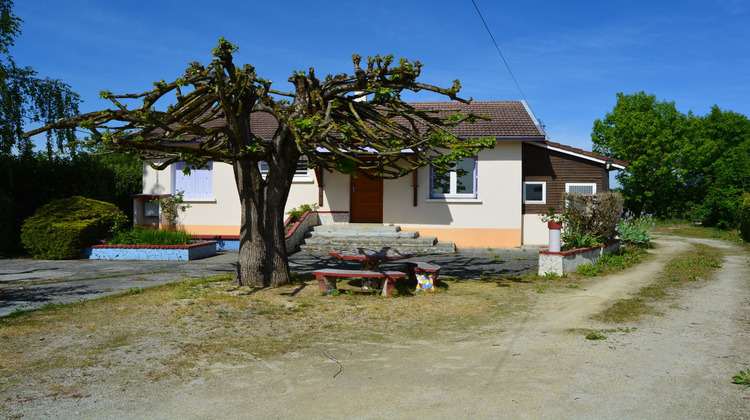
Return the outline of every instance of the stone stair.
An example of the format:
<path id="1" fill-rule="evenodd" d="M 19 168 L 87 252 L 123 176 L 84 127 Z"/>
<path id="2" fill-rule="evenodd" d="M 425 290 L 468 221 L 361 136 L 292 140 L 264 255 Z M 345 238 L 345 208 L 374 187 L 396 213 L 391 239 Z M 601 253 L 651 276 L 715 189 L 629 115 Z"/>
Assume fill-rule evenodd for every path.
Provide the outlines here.
<path id="1" fill-rule="evenodd" d="M 376 224 L 351 224 L 317 225 L 305 234 L 304 242 L 299 246 L 303 252 L 326 254 L 335 249 L 362 247 L 369 248 L 376 248 L 389 247 L 413 254 L 441 254 L 452 253 L 456 251 L 455 243 L 449 242 L 438 242 L 437 238 L 420 236 L 418 231 L 402 231 L 400 226 Z"/>

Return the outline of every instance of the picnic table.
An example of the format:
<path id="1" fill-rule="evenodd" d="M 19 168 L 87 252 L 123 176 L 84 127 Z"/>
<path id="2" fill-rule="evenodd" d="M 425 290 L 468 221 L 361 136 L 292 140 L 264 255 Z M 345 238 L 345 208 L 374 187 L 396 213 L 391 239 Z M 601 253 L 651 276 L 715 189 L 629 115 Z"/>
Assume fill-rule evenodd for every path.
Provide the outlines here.
<path id="1" fill-rule="evenodd" d="M 398 271 L 380 271 L 380 262 L 410 258 L 411 254 L 403 253 L 390 247 L 376 248 L 370 248 L 356 247 L 358 248 L 343 249 L 329 252 L 330 256 L 341 259 L 362 261 L 362 266 L 360 270 L 351 270 L 332 268 L 313 271 L 312 274 L 316 276 L 319 284 L 319 290 L 324 293 L 329 294 L 336 290 L 336 283 L 338 278 L 362 278 L 362 289 L 367 290 L 379 288 L 380 279 L 384 281 L 381 293 L 385 296 L 390 296 L 390 292 L 395 289 L 395 283 L 397 278 L 409 276 L 408 274 Z"/>
<path id="2" fill-rule="evenodd" d="M 312 272 L 318 280 L 320 291 L 330 295 L 337 287 L 336 283 L 338 278 L 362 278 L 362 290 L 378 289 L 381 278 L 384 282 L 381 293 L 385 296 L 390 296 L 390 292 L 395 289 L 395 283 L 397 278 L 409 276 L 417 285 L 417 292 L 426 290 L 435 291 L 434 283 L 440 271 L 440 266 L 424 262 L 407 262 L 408 274 L 398 271 L 380 271 L 380 263 L 384 261 L 394 261 L 412 258 L 412 255 L 390 247 L 372 248 L 356 247 L 358 248 L 343 249 L 329 252 L 330 256 L 340 259 L 362 261 L 362 266 L 360 270 L 351 270 L 332 268 L 317 270 Z"/>
<path id="3" fill-rule="evenodd" d="M 362 261 L 362 270 L 369 271 L 379 271 L 381 261 L 393 261 L 411 258 L 412 254 L 404 253 L 392 247 L 373 248 L 358 247 L 354 248 L 343 249 L 330 252 L 329 255 L 333 257 L 348 260 L 353 260 Z M 379 277 L 362 277 L 362 287 L 365 291 L 379 286 Z"/>

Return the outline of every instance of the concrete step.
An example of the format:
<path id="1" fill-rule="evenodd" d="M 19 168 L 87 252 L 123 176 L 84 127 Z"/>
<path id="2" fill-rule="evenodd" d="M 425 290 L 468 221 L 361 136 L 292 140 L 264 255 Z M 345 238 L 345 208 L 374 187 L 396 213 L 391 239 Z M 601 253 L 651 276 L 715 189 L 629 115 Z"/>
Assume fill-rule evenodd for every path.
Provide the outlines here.
<path id="1" fill-rule="evenodd" d="M 305 244 L 339 245 L 348 246 L 360 245 L 365 247 L 370 246 L 387 246 L 396 247 L 400 245 L 412 244 L 422 246 L 434 246 L 437 242 L 437 237 L 405 237 L 401 238 L 397 237 L 381 236 L 315 236 L 305 237 Z"/>
<path id="2" fill-rule="evenodd" d="M 385 231 L 373 230 L 369 231 L 359 230 L 343 231 L 333 230 L 327 231 L 313 230 L 305 234 L 306 238 L 385 238 L 393 240 L 406 239 L 414 239 L 419 237 L 419 231 Z"/>
<path id="3" fill-rule="evenodd" d="M 312 227 L 312 231 L 319 232 L 397 232 L 401 231 L 400 226 L 394 225 L 371 224 L 361 223 L 352 223 L 348 224 L 340 224 L 320 225 Z"/>
<path id="4" fill-rule="evenodd" d="M 414 254 L 447 253 L 453 253 L 456 249 L 454 243 L 439 243 L 435 237 L 421 237 L 418 231 L 402 231 L 400 227 L 395 225 L 369 224 L 334 224 L 332 225 L 321 225 L 313 227 L 305 236 L 304 243 L 299 246 L 305 252 L 325 254 L 333 250 L 346 248 L 365 247 L 390 247 Z"/>
<path id="5" fill-rule="evenodd" d="M 451 242 L 440 242 L 433 246 L 425 246 L 413 244 L 402 244 L 392 247 L 397 249 L 402 252 L 409 253 L 415 255 L 440 254 L 448 254 L 456 252 L 455 244 Z M 344 248 L 351 248 L 356 246 L 352 246 L 344 244 L 301 244 L 300 247 L 301 251 L 312 254 L 319 255 L 328 255 L 329 252 Z M 363 247 L 367 247 L 366 245 L 362 245 Z"/>

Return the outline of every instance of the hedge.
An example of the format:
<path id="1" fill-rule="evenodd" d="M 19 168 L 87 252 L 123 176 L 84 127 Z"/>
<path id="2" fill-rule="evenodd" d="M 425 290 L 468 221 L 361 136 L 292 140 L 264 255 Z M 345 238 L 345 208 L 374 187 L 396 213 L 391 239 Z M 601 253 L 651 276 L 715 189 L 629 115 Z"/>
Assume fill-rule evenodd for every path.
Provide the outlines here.
<path id="1" fill-rule="evenodd" d="M 56 200 L 38 209 L 36 213 L 24 221 L 21 232 L 21 239 L 25 249 L 36 258 L 47 259 L 68 259 L 78 257 L 82 252 L 84 248 L 109 237 L 127 223 L 127 216 L 113 204 L 76 196 L 69 198 Z"/>

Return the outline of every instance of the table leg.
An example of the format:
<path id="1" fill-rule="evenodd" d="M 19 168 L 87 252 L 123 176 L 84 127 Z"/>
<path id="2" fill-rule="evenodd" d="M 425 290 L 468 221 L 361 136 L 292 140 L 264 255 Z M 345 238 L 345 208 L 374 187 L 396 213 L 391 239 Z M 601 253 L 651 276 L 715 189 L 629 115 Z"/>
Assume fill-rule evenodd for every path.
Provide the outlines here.
<path id="1" fill-rule="evenodd" d="M 319 291 L 327 295 L 331 295 L 333 291 L 337 289 L 337 278 L 332 276 L 316 275 L 319 285 Z"/>
<path id="2" fill-rule="evenodd" d="M 363 290 L 369 290 L 373 289 L 380 288 L 379 279 L 377 278 L 362 278 L 362 286 Z M 375 271 L 379 270 L 379 260 L 363 260 L 362 270 L 369 271 Z"/>
<path id="3" fill-rule="evenodd" d="M 425 291 L 435 291 L 434 282 L 437 276 L 437 273 L 420 271 L 416 271 L 415 274 L 417 282 L 416 292 Z"/>

